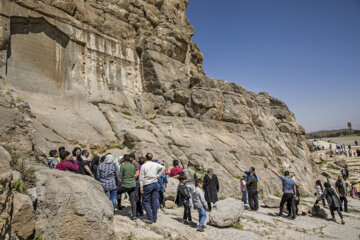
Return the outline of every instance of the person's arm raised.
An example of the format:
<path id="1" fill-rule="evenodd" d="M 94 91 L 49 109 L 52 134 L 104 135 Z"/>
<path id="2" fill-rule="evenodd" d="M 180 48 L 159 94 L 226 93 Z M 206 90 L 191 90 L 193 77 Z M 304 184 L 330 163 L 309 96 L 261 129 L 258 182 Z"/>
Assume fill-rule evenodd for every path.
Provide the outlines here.
<path id="1" fill-rule="evenodd" d="M 234 165 L 243 172 L 245 172 L 245 169 L 241 168 L 238 164 L 235 163 Z"/>
<path id="2" fill-rule="evenodd" d="M 279 177 L 282 176 L 280 174 L 269 166 L 268 165 L 268 169 L 269 169 L 275 174 Z"/>

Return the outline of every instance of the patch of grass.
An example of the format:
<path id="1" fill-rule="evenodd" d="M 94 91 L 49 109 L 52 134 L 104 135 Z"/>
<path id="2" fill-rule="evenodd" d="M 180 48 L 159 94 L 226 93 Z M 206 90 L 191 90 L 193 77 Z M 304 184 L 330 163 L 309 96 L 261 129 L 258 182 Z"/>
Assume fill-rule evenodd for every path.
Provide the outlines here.
<path id="1" fill-rule="evenodd" d="M 134 237 L 133 233 L 129 233 L 131 234 L 127 236 L 126 239 L 127 240 L 132 240 Z"/>
<path id="2" fill-rule="evenodd" d="M 264 163 L 264 168 L 267 169 L 268 168 L 268 164 L 266 163 Z"/>
<path id="3" fill-rule="evenodd" d="M 24 102 L 24 101 L 21 97 L 17 96 L 16 99 L 17 102 Z"/>
<path id="4" fill-rule="evenodd" d="M 87 146 L 83 144 L 79 144 L 81 148 L 86 148 Z"/>
<path id="5" fill-rule="evenodd" d="M 195 173 L 202 175 L 204 175 L 208 173 L 206 171 L 201 169 L 194 168 L 192 169 L 196 172 Z"/>
<path id="6" fill-rule="evenodd" d="M 125 148 L 125 144 L 116 144 L 118 145 L 113 145 L 107 146 L 100 150 L 99 153 L 100 154 L 104 154 L 107 150 L 111 149 L 115 149 L 115 148 L 119 149 L 123 149 Z"/>
<path id="7" fill-rule="evenodd" d="M 145 129 L 145 127 L 143 126 L 139 126 L 139 125 L 134 128 L 136 129 Z"/>
<path id="8" fill-rule="evenodd" d="M 40 235 L 36 234 L 34 238 L 31 240 L 46 240 L 46 238 Z"/>
<path id="9" fill-rule="evenodd" d="M 22 180 L 20 179 L 18 179 L 15 184 L 13 189 L 12 190 L 12 191 L 16 191 L 23 194 L 24 192 L 24 184 Z"/>
<path id="10" fill-rule="evenodd" d="M 292 159 L 290 160 L 292 164 L 293 163 L 296 161 Z"/>
<path id="11" fill-rule="evenodd" d="M 319 168 L 321 168 L 328 162 L 324 161 L 322 161 L 318 164 Z"/>
<path id="12" fill-rule="evenodd" d="M 97 107 L 99 107 L 99 102 L 98 101 L 94 101 L 91 103 Z"/>
<path id="13" fill-rule="evenodd" d="M 284 175 L 284 170 L 282 169 L 280 169 L 280 174 L 283 175 Z"/>
<path id="14" fill-rule="evenodd" d="M 233 175 L 231 176 L 237 179 L 241 179 L 242 176 L 240 175 Z"/>
<path id="15" fill-rule="evenodd" d="M 116 108 L 114 107 L 112 108 L 114 112 L 118 112 L 120 111 Z"/>
<path id="16" fill-rule="evenodd" d="M 239 222 L 236 223 L 231 227 L 238 230 L 243 230 L 243 225 Z"/>
<path id="17" fill-rule="evenodd" d="M 9 153 L 11 158 L 10 165 L 13 169 L 14 168 L 18 165 L 20 156 L 15 152 L 10 149 L 6 149 Z"/>
<path id="18" fill-rule="evenodd" d="M 234 150 L 230 150 L 229 153 L 234 155 L 234 157 L 238 160 L 240 160 L 237 155 L 237 152 Z"/>
<path id="19" fill-rule="evenodd" d="M 260 200 L 264 200 L 264 198 L 265 198 L 263 194 L 260 195 Z"/>
<path id="20" fill-rule="evenodd" d="M 173 148 L 171 143 L 168 143 L 168 148 L 171 150 L 173 150 Z"/>
<path id="21" fill-rule="evenodd" d="M 121 112 L 125 115 L 131 116 L 132 114 L 131 113 L 127 111 L 125 111 Z"/>
<path id="22" fill-rule="evenodd" d="M 146 120 L 151 121 L 155 119 L 156 117 L 157 116 L 153 116 L 151 117 L 145 118 Z"/>
<path id="23" fill-rule="evenodd" d="M 281 193 L 276 192 L 275 191 L 274 196 L 281 198 L 282 197 Z"/>
<path id="24" fill-rule="evenodd" d="M 165 116 L 166 115 L 162 112 L 158 112 L 157 115 L 161 116 Z"/>
<path id="25" fill-rule="evenodd" d="M 327 169 L 334 169 L 334 167 L 333 166 L 329 164 L 328 166 L 327 164 Z"/>

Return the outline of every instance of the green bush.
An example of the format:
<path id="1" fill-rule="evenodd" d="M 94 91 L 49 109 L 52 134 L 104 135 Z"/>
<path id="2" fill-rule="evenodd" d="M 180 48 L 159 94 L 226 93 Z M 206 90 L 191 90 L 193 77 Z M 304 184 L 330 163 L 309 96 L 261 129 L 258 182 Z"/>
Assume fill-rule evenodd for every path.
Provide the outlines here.
<path id="1" fill-rule="evenodd" d="M 131 113 L 127 111 L 125 111 L 121 112 L 125 115 L 131 116 L 132 114 Z"/>
<path id="2" fill-rule="evenodd" d="M 13 189 L 11 190 L 16 191 L 20 193 L 24 193 L 24 184 L 22 180 L 20 179 L 18 180 L 17 180 Z"/>
<path id="3" fill-rule="evenodd" d="M 243 226 L 240 222 L 236 222 L 238 223 L 235 223 L 232 227 L 238 230 L 243 230 Z"/>
<path id="4" fill-rule="evenodd" d="M 99 107 L 99 102 L 98 101 L 94 101 L 91 103 L 97 107 Z"/>

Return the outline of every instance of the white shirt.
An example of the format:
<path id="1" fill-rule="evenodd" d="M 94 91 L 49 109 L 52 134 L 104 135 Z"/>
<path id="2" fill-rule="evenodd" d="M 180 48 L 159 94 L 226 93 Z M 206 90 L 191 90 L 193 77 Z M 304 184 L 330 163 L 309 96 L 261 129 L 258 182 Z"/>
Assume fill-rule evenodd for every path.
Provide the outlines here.
<path id="1" fill-rule="evenodd" d="M 157 163 L 150 161 L 146 161 L 141 167 L 140 176 L 139 178 L 140 182 L 140 186 L 141 190 L 142 190 L 144 186 L 157 182 L 159 177 L 164 173 L 165 169 L 165 167 Z"/>

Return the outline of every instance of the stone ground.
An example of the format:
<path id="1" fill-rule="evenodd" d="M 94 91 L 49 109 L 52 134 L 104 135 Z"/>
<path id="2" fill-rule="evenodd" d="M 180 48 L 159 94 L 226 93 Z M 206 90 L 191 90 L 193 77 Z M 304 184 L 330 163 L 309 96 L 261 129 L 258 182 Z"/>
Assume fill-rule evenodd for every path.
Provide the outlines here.
<path id="1" fill-rule="evenodd" d="M 257 212 L 246 210 L 240 219 L 239 223 L 240 229 L 234 228 L 227 228 L 221 229 L 208 225 L 204 233 L 197 232 L 195 227 L 188 226 L 181 223 L 183 208 L 166 209 L 165 212 L 159 211 L 158 223 L 150 225 L 146 224 L 140 219 L 136 222 L 132 222 L 129 218 L 130 212 L 129 203 L 124 201 L 126 208 L 124 211 L 118 211 L 114 218 L 114 227 L 116 235 L 116 239 L 197 239 L 296 239 L 342 239 L 351 240 L 360 239 L 360 201 L 355 199 L 349 198 L 349 206 L 350 213 L 344 213 L 345 225 L 333 222 L 327 219 L 309 216 L 299 216 L 296 220 L 292 220 L 284 216 L 280 218 L 276 216 L 278 209 L 273 209 L 260 207 Z M 301 206 L 311 206 L 314 202 L 314 198 L 308 197 L 301 199 Z M 192 215 L 196 224 L 198 221 L 197 212 L 192 209 Z"/>

